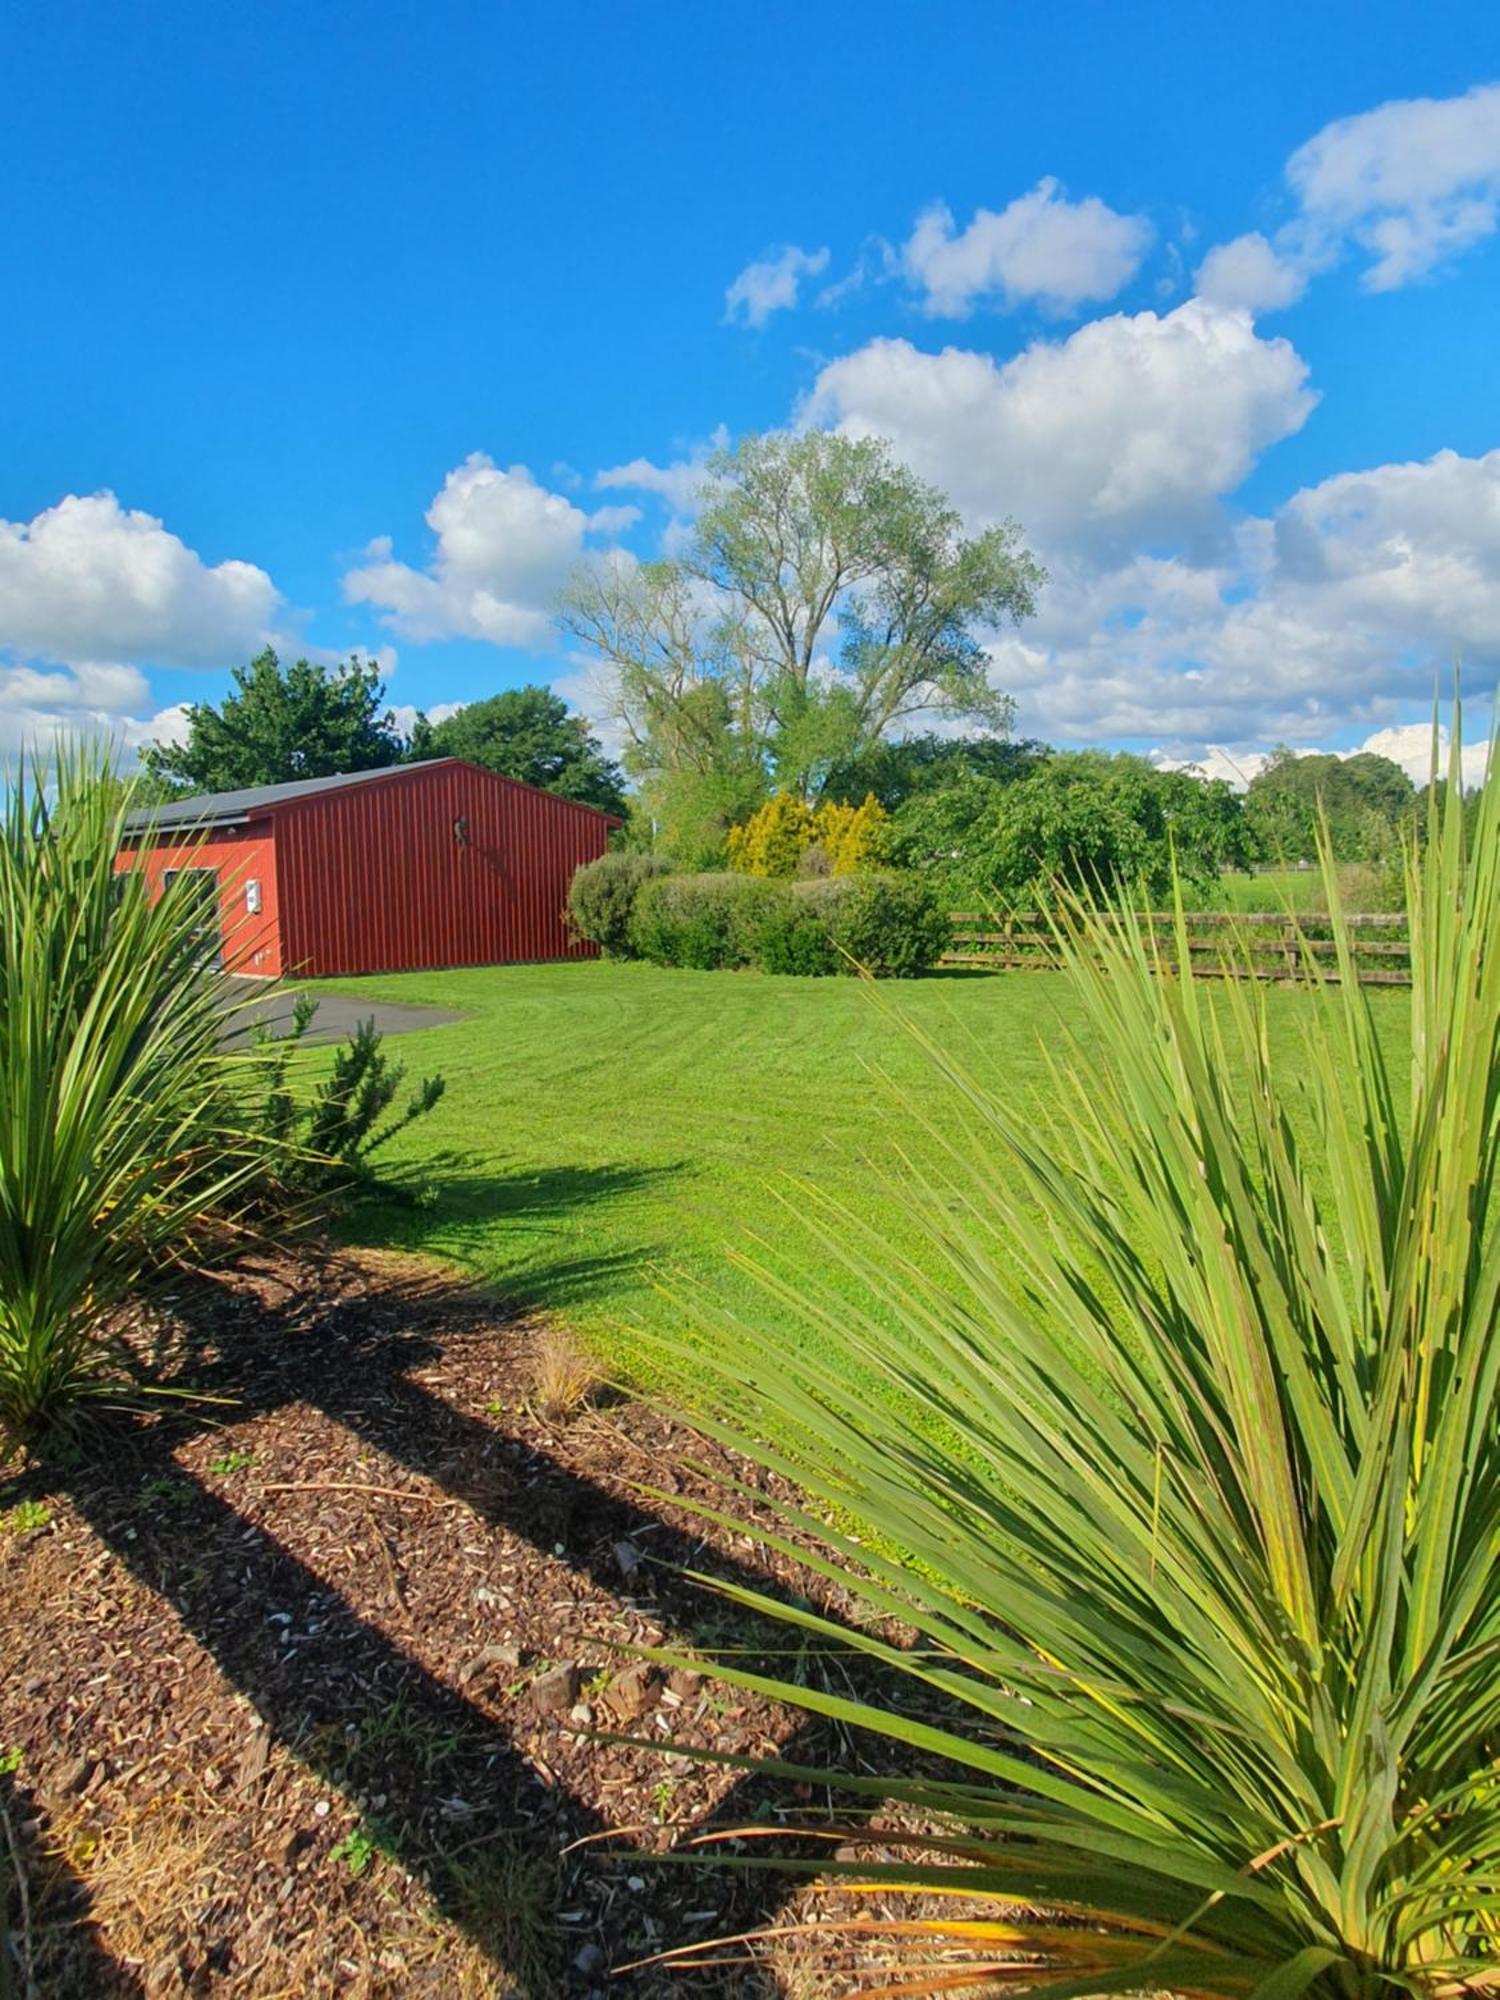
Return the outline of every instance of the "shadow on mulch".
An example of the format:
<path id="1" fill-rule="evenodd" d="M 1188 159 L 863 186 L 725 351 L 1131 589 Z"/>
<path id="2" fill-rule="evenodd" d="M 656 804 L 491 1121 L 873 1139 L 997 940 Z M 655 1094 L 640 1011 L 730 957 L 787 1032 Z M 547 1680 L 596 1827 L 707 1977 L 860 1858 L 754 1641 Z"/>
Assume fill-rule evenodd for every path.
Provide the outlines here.
<path id="1" fill-rule="evenodd" d="M 88 1995 L 100 2000 L 137 2000 L 145 1992 L 139 1978 L 106 1951 L 91 1916 L 89 1894 L 59 1841 L 52 1836 L 48 1813 L 28 1786 L 7 1772 L 0 1772 L 0 2000 L 29 2000 L 38 1995 Z"/>
<path id="2" fill-rule="evenodd" d="M 37 1468 L 23 1486 L 68 1500 L 104 1550 L 173 1613 L 242 1701 L 237 1768 L 199 1772 L 201 1809 L 219 1809 L 224 1868 L 264 1885 L 264 1901 L 228 1912 L 217 1901 L 166 1946 L 143 1987 L 63 1985 L 56 1992 L 280 1992 L 255 1980 L 288 1931 L 340 1922 L 368 1934 L 361 1877 L 382 1857 L 416 1883 L 507 1992 L 529 2000 L 603 1992 L 608 1965 L 698 1936 L 746 1931 L 775 1917 L 793 1886 L 784 1876 L 610 1858 L 606 1836 L 634 1811 L 639 1835 L 651 1778 L 689 1803 L 694 1830 L 767 1818 L 786 1787 L 671 1764 L 649 1752 L 613 1752 L 533 1707 L 558 1644 L 610 1665 L 604 1598 L 623 1604 L 621 1639 L 664 1633 L 687 1649 L 736 1643 L 748 1657 L 785 1647 L 786 1631 L 732 1609 L 679 1574 L 689 1566 L 762 1590 L 800 1595 L 807 1578 L 763 1548 L 711 1546 L 689 1516 L 640 1506 L 625 1486 L 631 1468 L 676 1492 L 684 1436 L 633 1404 L 623 1431 L 599 1417 L 564 1433 L 521 1411 L 525 1324 L 498 1325 L 495 1304 L 442 1280 L 402 1281 L 363 1262 L 301 1258 L 186 1288 L 175 1323 L 185 1337 L 181 1378 L 203 1401 L 152 1420 L 112 1416 L 89 1439 L 86 1463 Z M 672 1717 L 697 1716 L 700 1742 L 812 1763 L 838 1760 L 828 1728 L 758 1702 L 708 1711 L 705 1698 Z M 264 1778 L 269 1758 L 280 1752 L 360 1815 L 342 1846 Z M 659 1970 L 626 1983 L 632 1994 L 772 1994 L 772 1977 L 744 1964 L 727 1979 Z M 383 1985 L 378 1953 L 361 1992 L 459 1992 L 441 1950 L 429 1966 L 404 1958 Z M 160 1734 L 195 1710 L 170 1668 L 135 1688 Z M 503 1579 L 501 1626 L 473 1611 L 473 1576 Z M 588 1721 L 633 1733 L 659 1724 L 655 1712 L 614 1718 L 606 1706 Z M 460 1653 L 494 1628 L 524 1635 L 521 1646 L 475 1646 L 478 1667 Z M 486 1371 L 505 1393 L 466 1410 Z M 455 1535 L 473 1566 L 454 1585 Z M 292 1542 L 316 1546 L 316 1567 Z"/>

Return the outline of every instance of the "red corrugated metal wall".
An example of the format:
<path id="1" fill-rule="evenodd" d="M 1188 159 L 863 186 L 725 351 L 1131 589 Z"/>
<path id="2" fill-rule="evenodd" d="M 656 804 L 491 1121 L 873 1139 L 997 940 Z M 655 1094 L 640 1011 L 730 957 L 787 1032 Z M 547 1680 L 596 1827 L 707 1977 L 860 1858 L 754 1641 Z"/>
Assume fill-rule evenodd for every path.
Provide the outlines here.
<path id="1" fill-rule="evenodd" d="M 265 819 L 243 826 L 222 829 L 181 841 L 162 840 L 145 847 L 130 847 L 117 858 L 117 868 L 144 867 L 153 893 L 159 893 L 165 872 L 182 869 L 211 869 L 217 873 L 225 966 L 231 971 L 256 976 L 276 976 L 282 971 L 276 851 L 271 820 Z M 247 910 L 247 886 L 253 882 L 259 884 L 260 913 Z"/>
<path id="2" fill-rule="evenodd" d="M 612 823 L 607 817 L 462 762 L 405 772 L 277 808 L 276 831 L 283 969 L 315 976 L 442 966 L 593 957 L 595 949 L 572 939 L 562 917 L 573 870 L 605 852 Z M 465 839 L 454 831 L 462 819 Z"/>

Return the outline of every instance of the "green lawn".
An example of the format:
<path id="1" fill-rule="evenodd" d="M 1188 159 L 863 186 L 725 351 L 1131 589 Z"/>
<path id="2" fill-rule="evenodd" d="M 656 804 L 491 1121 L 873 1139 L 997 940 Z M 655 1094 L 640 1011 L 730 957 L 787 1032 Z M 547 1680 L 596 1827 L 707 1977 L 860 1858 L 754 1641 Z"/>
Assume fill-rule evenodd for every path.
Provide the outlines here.
<path id="1" fill-rule="evenodd" d="M 904 1113 L 892 1089 L 909 1089 L 942 1118 L 946 1091 L 901 1020 L 907 1019 L 961 1050 L 965 1063 L 1011 1097 L 1040 1103 L 1048 1085 L 1044 1051 L 1058 1052 L 1073 1012 L 1062 975 L 955 976 L 869 988 L 851 979 L 808 980 L 600 963 L 467 970 L 339 982 L 339 992 L 463 1010 L 465 1021 L 391 1042 L 413 1075 L 440 1069 L 449 1088 L 437 1111 L 397 1143 L 411 1159 L 457 1152 L 459 1159 L 431 1165 L 429 1198 L 422 1206 L 366 1205 L 352 1222 L 355 1240 L 410 1248 L 453 1260 L 510 1296 L 567 1321 L 607 1352 L 628 1352 L 631 1326 L 677 1327 L 683 1310 L 654 1287 L 680 1274 L 706 1281 L 727 1301 L 747 1299 L 751 1282 L 726 1264 L 725 1251 L 764 1231 L 780 1242 L 796 1229 L 769 1191 L 788 1175 L 811 1177 L 921 1255 L 900 1191 L 903 1149 L 918 1169 L 935 1148 Z M 1272 1020 L 1285 1025 L 1307 999 L 1273 989 Z M 1397 1034 L 1405 1017 L 1396 995 L 1376 997 Z"/>
<path id="2" fill-rule="evenodd" d="M 1320 869 L 1282 869 L 1256 874 L 1225 874 L 1207 888 L 1196 890 L 1194 898 L 1199 907 L 1247 913 L 1309 912 L 1326 909 L 1327 901 Z M 1376 871 L 1362 864 L 1346 864 L 1340 868 L 1340 889 L 1347 908 L 1352 911 L 1387 909 L 1390 902 Z"/>

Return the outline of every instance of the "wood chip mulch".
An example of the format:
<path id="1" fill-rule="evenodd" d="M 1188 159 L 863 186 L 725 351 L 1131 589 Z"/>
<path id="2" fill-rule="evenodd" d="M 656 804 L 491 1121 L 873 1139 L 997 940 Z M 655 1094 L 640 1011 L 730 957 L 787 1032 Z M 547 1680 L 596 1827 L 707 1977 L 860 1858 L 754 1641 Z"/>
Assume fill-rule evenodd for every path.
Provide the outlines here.
<path id="1" fill-rule="evenodd" d="M 644 1668 L 621 1649 L 654 1643 L 720 1651 L 785 1669 L 797 1634 L 750 1615 L 682 1575 L 692 1567 L 844 1612 L 843 1597 L 748 1534 L 728 1534 L 639 1489 L 710 1498 L 709 1448 L 642 1404 L 593 1402 L 564 1417 L 541 1414 L 535 1393 L 538 1328 L 440 1274 L 391 1259 L 298 1251 L 187 1284 L 151 1329 L 196 1397 L 96 1422 L 68 1460 L 32 1466 L 0 1489 L 0 1876 L 10 1874 L 11 1951 L 37 1996 L 481 1995 L 796 1996 L 855 1992 L 855 1959 L 805 1939 L 730 1949 L 717 1969 L 616 1969 L 663 1949 L 811 1917 L 807 1893 L 783 1873 L 745 1873 L 686 1856 L 682 1844 L 712 1826 L 804 1819 L 830 1802 L 801 1787 L 692 1762 L 671 1745 L 828 1762 L 869 1755 L 804 1716 L 692 1674 Z M 811 1657 L 802 1666 L 846 1687 L 849 1663 Z M 648 1738 L 643 1749 L 600 1742 L 601 1730 Z"/>

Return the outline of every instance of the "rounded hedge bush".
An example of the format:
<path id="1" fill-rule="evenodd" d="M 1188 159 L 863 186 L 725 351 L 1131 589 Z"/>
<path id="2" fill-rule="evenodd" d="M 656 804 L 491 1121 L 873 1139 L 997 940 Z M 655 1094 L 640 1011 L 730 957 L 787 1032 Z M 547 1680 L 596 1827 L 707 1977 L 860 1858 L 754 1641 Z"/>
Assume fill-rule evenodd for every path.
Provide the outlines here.
<path id="1" fill-rule="evenodd" d="M 576 869 L 569 888 L 566 917 L 576 935 L 599 946 L 609 957 L 627 957 L 632 954 L 631 925 L 638 895 L 643 884 L 668 872 L 671 864 L 657 856 L 626 852 L 611 852 Z"/>
<path id="2" fill-rule="evenodd" d="M 865 970 L 878 977 L 910 977 L 929 968 L 949 943 L 950 924 L 940 892 L 922 879 L 886 874 L 830 878 L 794 883 L 736 874 L 667 875 L 640 885 L 630 929 L 631 950 L 657 964 L 706 970 L 754 967 L 773 973 L 812 976 Z"/>
<path id="3" fill-rule="evenodd" d="M 792 884 L 791 895 L 819 923 L 837 956 L 839 971 L 863 970 L 876 977 L 912 977 L 930 968 L 951 942 L 951 922 L 941 888 L 915 875 L 874 872 Z"/>
<path id="4" fill-rule="evenodd" d="M 667 875 L 643 885 L 637 898 L 630 939 L 636 954 L 659 964 L 705 970 L 752 966 L 761 963 L 761 931 L 785 889 L 767 879 L 729 874 Z"/>

